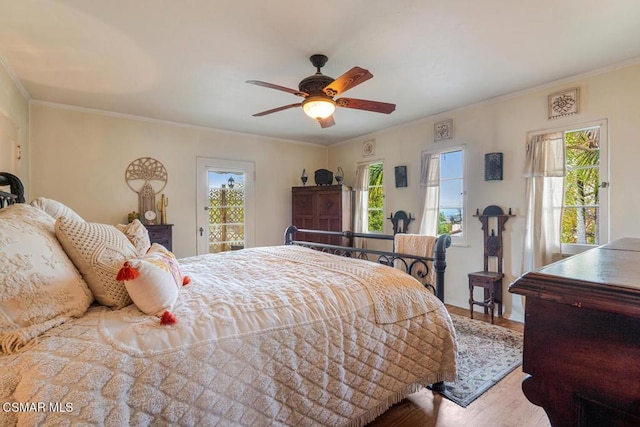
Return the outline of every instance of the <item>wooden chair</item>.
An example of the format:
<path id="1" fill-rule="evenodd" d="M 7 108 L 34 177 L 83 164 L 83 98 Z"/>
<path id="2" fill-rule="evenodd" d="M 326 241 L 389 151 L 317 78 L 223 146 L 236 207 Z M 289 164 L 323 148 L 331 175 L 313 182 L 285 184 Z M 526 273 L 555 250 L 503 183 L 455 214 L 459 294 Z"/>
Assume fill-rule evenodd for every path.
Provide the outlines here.
<path id="1" fill-rule="evenodd" d="M 502 231 L 504 231 L 504 225 L 511 215 L 486 215 L 473 215 L 478 217 L 482 224 L 482 228 L 484 233 L 484 270 L 468 274 L 469 284 L 469 294 L 470 316 L 473 320 L 473 306 L 476 305 L 484 307 L 484 314 L 491 313 L 491 323 L 494 324 L 494 314 L 496 303 L 498 307 L 498 316 L 502 317 L 503 312 L 502 303 L 503 261 L 503 252 Z M 474 287 L 480 287 L 484 288 L 484 299 L 481 301 L 474 300 Z M 496 235 L 494 228 L 489 234 L 489 218 L 496 217 L 498 234 Z M 495 257 L 495 270 L 490 270 L 490 259 Z"/>

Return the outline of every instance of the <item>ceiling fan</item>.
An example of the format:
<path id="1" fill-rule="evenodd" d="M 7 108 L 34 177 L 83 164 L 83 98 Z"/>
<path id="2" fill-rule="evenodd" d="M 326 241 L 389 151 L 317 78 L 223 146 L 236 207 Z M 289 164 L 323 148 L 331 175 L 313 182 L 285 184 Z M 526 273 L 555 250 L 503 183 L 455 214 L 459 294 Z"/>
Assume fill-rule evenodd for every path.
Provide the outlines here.
<path id="1" fill-rule="evenodd" d="M 335 125 L 333 116 L 336 106 L 340 107 L 364 110 L 381 113 L 389 114 L 395 110 L 395 104 L 351 98 L 341 98 L 334 100 L 335 97 L 373 77 L 371 73 L 367 70 L 356 66 L 336 79 L 322 74 L 321 69 L 328 60 L 327 56 L 320 54 L 310 56 L 310 61 L 317 70 L 315 74 L 305 78 L 298 84 L 298 90 L 256 80 L 248 80 L 247 83 L 283 91 L 305 98 L 302 102 L 287 105 L 254 114 L 254 118 L 296 107 L 302 107 L 304 112 L 310 117 L 317 120 L 322 128 L 326 128 Z"/>

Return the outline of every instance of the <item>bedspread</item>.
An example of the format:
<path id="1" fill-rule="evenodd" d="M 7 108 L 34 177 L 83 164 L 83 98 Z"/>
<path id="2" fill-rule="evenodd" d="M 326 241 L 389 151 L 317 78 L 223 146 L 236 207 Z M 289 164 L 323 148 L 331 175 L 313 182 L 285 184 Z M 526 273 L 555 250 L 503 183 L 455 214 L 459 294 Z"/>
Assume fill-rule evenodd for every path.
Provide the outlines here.
<path id="1" fill-rule="evenodd" d="M 40 338 L 37 345 L 23 353 L 0 357 L 0 424 L 34 425 L 38 423 L 115 425 L 271 425 L 326 426 L 363 425 L 423 384 L 455 379 L 455 337 L 450 318 L 440 302 L 412 278 L 392 268 L 292 246 L 283 246 L 180 259 L 181 268 L 191 279 L 191 284 L 183 288 L 173 312 L 179 323 L 160 327 L 157 318 L 144 315 L 133 305 L 117 310 L 93 306 L 84 317 L 61 325 Z"/>

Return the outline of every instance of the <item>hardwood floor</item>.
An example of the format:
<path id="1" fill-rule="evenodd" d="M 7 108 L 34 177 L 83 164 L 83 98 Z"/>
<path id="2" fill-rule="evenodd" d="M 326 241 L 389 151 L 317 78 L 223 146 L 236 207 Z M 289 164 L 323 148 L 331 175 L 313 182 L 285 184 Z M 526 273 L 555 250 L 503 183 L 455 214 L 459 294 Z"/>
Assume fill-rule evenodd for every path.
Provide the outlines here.
<path id="1" fill-rule="evenodd" d="M 523 394 L 521 388 L 521 382 L 525 375 L 519 367 L 481 396 L 466 408 L 461 407 L 437 394 L 425 389 L 411 395 L 391 408 L 381 416 L 367 426 L 372 427 L 453 427 L 466 426 L 481 427 L 485 426 L 500 427 L 549 427 L 550 423 L 543 409 L 530 403 Z M 502 318 L 495 318 L 495 324 L 522 332 L 525 327 L 522 323 L 510 321 Z M 469 310 L 447 305 L 448 312 L 469 317 Z M 490 321 L 489 316 L 475 312 L 473 317 L 478 320 Z"/>

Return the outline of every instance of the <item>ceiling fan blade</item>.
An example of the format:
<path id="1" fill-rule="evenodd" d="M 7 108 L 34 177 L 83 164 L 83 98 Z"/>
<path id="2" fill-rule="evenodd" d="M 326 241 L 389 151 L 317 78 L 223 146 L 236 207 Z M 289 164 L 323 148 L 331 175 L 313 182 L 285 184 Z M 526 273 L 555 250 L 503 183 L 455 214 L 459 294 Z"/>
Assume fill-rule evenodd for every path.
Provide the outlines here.
<path id="1" fill-rule="evenodd" d="M 255 80 L 249 80 L 245 82 L 251 84 L 252 84 L 268 88 L 270 88 L 290 93 L 297 96 L 306 97 L 309 95 L 304 92 L 297 90 L 277 85 L 261 81 Z"/>
<path id="2" fill-rule="evenodd" d="M 265 111 L 259 113 L 253 114 L 254 117 L 258 117 L 266 115 L 277 112 L 296 107 L 298 107 L 302 105 L 301 103 L 294 103 L 296 104 L 291 104 L 284 106 Z"/>
<path id="3" fill-rule="evenodd" d="M 329 96 L 334 97 L 366 81 L 374 76 L 367 70 L 356 66 L 333 81 L 322 90 Z"/>
<path id="4" fill-rule="evenodd" d="M 323 128 L 327 128 L 332 126 L 335 125 L 335 121 L 334 120 L 333 115 L 330 116 L 324 119 L 319 119 L 318 121 L 321 127 Z"/>
<path id="5" fill-rule="evenodd" d="M 396 105 L 394 104 L 375 101 L 365 100 L 350 98 L 341 98 L 336 100 L 336 105 L 340 107 L 364 110 L 381 113 L 389 114 L 395 111 Z"/>

